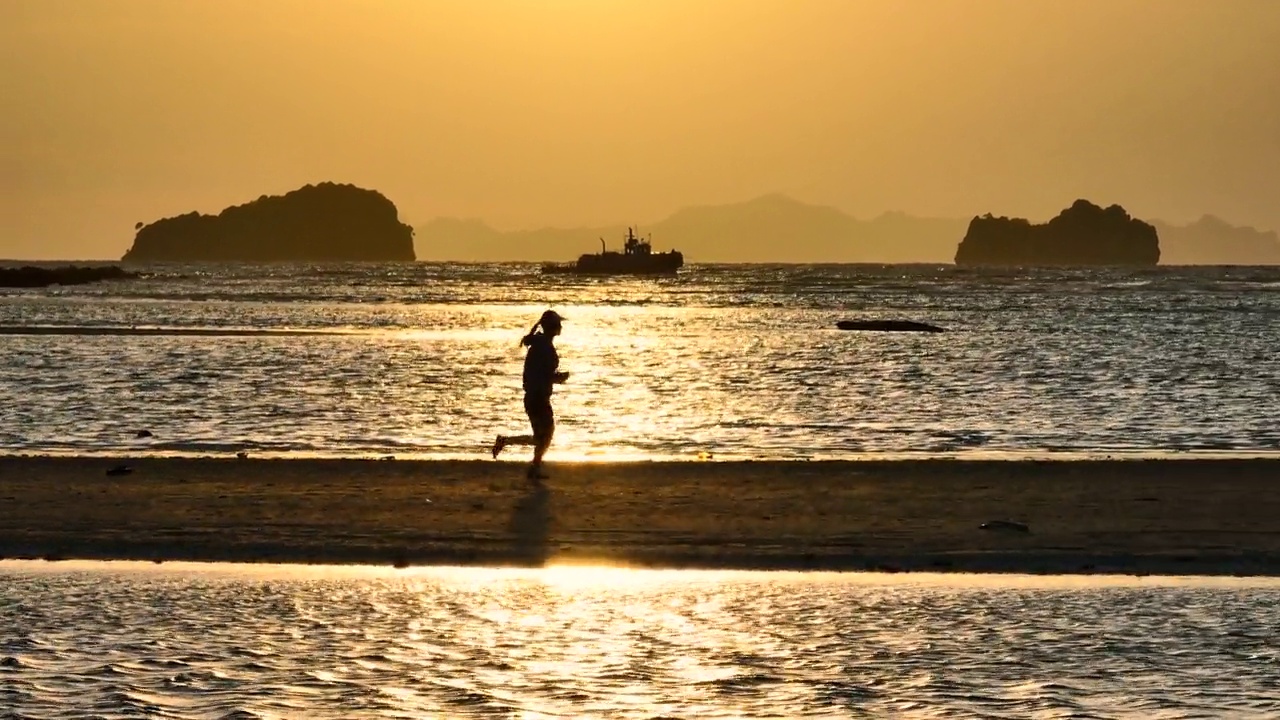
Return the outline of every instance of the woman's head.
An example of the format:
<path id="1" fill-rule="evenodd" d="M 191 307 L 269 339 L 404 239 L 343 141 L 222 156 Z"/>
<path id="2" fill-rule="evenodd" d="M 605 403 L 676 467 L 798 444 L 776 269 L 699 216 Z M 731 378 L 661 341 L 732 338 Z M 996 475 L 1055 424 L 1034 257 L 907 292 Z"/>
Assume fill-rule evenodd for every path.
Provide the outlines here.
<path id="1" fill-rule="evenodd" d="M 561 331 L 563 318 L 553 310 L 547 310 L 542 315 L 537 324 L 543 328 L 543 331 L 552 336 L 558 335 Z"/>
<path id="2" fill-rule="evenodd" d="M 533 338 L 539 334 L 539 330 L 548 336 L 553 337 L 559 334 L 562 328 L 562 323 L 563 319 L 559 314 L 552 310 L 546 310 L 532 327 L 529 333 L 522 339 L 521 344 L 527 346 L 533 342 Z"/>

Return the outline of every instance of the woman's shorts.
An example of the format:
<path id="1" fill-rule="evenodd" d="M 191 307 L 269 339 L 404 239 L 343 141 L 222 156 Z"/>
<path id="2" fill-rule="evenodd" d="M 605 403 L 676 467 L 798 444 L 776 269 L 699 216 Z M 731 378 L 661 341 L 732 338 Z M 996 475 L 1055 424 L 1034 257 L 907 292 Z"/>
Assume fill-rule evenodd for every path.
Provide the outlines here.
<path id="1" fill-rule="evenodd" d="M 526 394 L 524 400 L 525 409 L 528 416 L 535 436 L 542 437 L 550 435 L 554 430 L 554 415 L 549 396 L 534 395 Z"/>

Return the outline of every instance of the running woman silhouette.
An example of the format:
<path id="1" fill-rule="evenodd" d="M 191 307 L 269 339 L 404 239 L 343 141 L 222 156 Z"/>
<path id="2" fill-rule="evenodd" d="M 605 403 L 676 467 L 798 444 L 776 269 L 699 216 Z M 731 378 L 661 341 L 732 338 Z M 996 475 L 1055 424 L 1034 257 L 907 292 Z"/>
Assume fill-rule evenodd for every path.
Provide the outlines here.
<path id="1" fill-rule="evenodd" d="M 520 343 L 528 348 L 523 371 L 524 406 L 533 431 L 531 435 L 497 436 L 492 448 L 492 454 L 495 460 L 505 447 L 512 445 L 533 446 L 533 458 L 527 473 L 527 478 L 537 483 L 548 478 L 542 471 L 543 458 L 554 436 L 555 420 L 551 400 L 554 385 L 564 383 L 570 374 L 559 370 L 559 358 L 553 339 L 561 332 L 563 318 L 553 310 L 546 310 Z"/>

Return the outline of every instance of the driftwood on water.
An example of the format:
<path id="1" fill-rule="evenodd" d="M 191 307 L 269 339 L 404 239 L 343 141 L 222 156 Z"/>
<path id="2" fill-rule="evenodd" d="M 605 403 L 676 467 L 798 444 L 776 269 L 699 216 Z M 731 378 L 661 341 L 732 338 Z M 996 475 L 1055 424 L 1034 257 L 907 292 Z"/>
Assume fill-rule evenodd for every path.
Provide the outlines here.
<path id="1" fill-rule="evenodd" d="M 843 320 L 837 322 L 837 328 L 844 330 L 918 332 L 939 333 L 945 330 L 940 327 L 920 322 L 901 320 Z"/>

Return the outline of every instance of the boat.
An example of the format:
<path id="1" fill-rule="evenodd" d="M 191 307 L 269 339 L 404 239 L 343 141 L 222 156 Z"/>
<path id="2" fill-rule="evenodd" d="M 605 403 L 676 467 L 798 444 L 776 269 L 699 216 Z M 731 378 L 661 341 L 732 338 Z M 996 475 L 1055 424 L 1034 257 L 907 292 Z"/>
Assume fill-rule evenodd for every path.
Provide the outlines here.
<path id="1" fill-rule="evenodd" d="M 601 237 L 601 252 L 597 254 L 583 254 L 574 263 L 550 263 L 542 265 L 543 274 L 652 275 L 675 274 L 683 264 L 683 255 L 677 250 L 655 253 L 649 240 L 638 237 L 633 228 L 628 227 L 622 252 L 608 251 Z"/>

